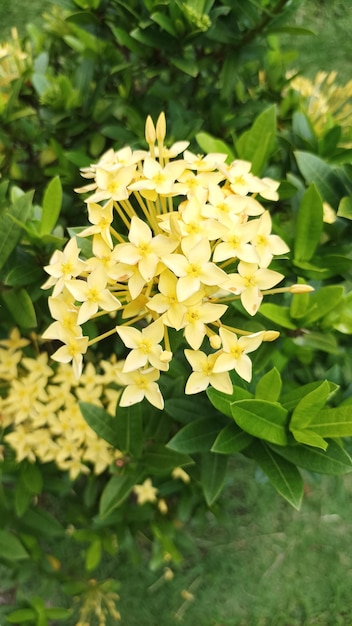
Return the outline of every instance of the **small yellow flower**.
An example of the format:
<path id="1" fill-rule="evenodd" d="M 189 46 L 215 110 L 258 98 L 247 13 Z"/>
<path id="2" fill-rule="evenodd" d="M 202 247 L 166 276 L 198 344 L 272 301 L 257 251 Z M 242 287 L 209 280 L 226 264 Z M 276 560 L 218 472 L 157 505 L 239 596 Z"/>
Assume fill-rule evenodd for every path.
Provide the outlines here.
<path id="1" fill-rule="evenodd" d="M 133 490 L 137 497 L 137 502 L 140 506 L 146 503 L 152 503 L 156 502 L 157 498 L 157 494 L 158 492 L 157 488 L 153 487 L 151 479 L 147 478 L 143 484 L 134 486 Z"/>

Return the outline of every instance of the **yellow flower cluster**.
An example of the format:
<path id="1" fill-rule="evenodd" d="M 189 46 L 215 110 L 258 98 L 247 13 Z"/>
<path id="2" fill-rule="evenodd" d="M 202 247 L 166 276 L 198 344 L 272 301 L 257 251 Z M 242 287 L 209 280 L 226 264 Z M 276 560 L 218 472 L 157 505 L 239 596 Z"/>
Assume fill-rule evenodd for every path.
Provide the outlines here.
<path id="1" fill-rule="evenodd" d="M 110 362 L 101 362 L 102 374 L 98 374 L 91 362 L 86 365 L 79 381 L 74 377 L 71 366 L 59 364 L 55 371 L 48 365 L 48 355 L 44 353 L 31 357 L 26 356 L 21 349 L 30 343 L 20 336 L 17 329 L 11 332 L 9 339 L 0 340 L 0 382 L 7 390 L 6 395 L 0 399 L 0 426 L 4 433 L 4 440 L 15 451 L 17 463 L 27 458 L 31 463 L 38 459 L 41 463 L 55 462 L 60 470 L 69 472 L 72 480 L 82 473 L 88 473 L 92 467 L 95 474 L 100 474 L 121 457 L 123 453 L 114 449 L 96 434 L 83 419 L 78 404 L 80 400 L 104 407 L 114 415 L 120 391 L 108 387 L 114 380 L 114 364 Z"/>
<path id="2" fill-rule="evenodd" d="M 330 73 L 319 71 L 313 80 L 300 76 L 295 76 L 290 82 L 290 87 L 301 94 L 307 114 L 316 132 L 320 134 L 330 127 L 332 122 L 341 126 L 342 130 L 341 145 L 351 148 L 350 131 L 352 124 L 352 80 L 348 81 L 345 85 L 340 85 L 336 82 L 337 76 L 337 72 L 330 72 Z"/>
<path id="3" fill-rule="evenodd" d="M 186 384 L 185 393 L 192 394 L 205 390 L 209 384 L 226 393 L 233 393 L 229 372 L 234 369 L 245 380 L 250 381 L 252 364 L 248 355 L 263 342 L 275 339 L 279 333 L 262 331 L 253 334 L 224 325 L 221 320 L 231 301 L 238 299 L 251 317 L 257 312 L 264 295 L 283 279 L 283 275 L 268 268 L 274 255 L 286 254 L 289 249 L 282 239 L 272 233 L 272 219 L 257 198 L 277 201 L 279 183 L 269 178 L 260 178 L 251 173 L 251 163 L 241 160 L 226 164 L 227 154 L 215 153 L 200 156 L 189 151 L 187 142 L 177 142 L 168 149 L 164 144 L 166 128 L 165 116 L 161 113 L 155 127 L 149 116 L 146 123 L 146 140 L 150 149 L 133 151 L 130 147 L 106 152 L 98 163 L 82 169 L 82 175 L 92 181 L 77 191 L 89 194 L 86 201 L 90 226 L 81 230 L 79 238 L 91 237 L 92 255 L 84 259 L 75 237 L 70 239 L 63 251 L 55 251 L 45 270 L 50 276 L 42 288 L 53 288 L 48 304 L 54 321 L 44 333 L 43 339 L 59 339 L 64 344 L 53 354 L 53 359 L 62 363 L 72 362 L 76 377 L 81 375 L 83 357 L 89 346 L 100 339 L 117 333 L 129 353 L 116 374 L 116 382 L 124 388 L 120 401 L 121 406 L 129 406 L 145 398 L 160 410 L 164 407 L 158 381 L 161 372 L 167 371 L 173 356 L 169 339 L 169 329 L 180 331 L 188 345 L 185 355 L 193 370 Z M 82 327 L 88 320 L 97 319 L 103 314 L 118 320 L 112 329 L 92 340 L 84 333 Z"/>

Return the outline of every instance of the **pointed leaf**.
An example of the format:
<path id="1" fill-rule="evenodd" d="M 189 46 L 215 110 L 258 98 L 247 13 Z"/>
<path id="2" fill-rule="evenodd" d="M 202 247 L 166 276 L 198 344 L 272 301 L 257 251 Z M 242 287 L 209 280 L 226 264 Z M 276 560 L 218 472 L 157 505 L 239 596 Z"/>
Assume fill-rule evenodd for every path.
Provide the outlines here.
<path id="1" fill-rule="evenodd" d="M 193 398 L 185 397 L 180 398 L 170 398 L 165 401 L 165 412 L 177 421 L 185 424 L 194 420 L 194 403 Z M 197 413 L 200 415 L 205 415 L 209 414 L 209 402 L 204 398 L 197 398 Z"/>
<path id="2" fill-rule="evenodd" d="M 218 435 L 210 451 L 222 454 L 235 454 L 246 448 L 252 442 L 252 437 L 247 433 L 242 430 L 233 422 L 223 428 Z"/>
<path id="3" fill-rule="evenodd" d="M 88 424 L 96 433 L 100 437 L 116 448 L 118 448 L 117 421 L 112 417 L 102 408 L 92 404 L 83 402 L 79 402 L 79 406 L 84 419 Z"/>
<path id="4" fill-rule="evenodd" d="M 308 261 L 313 257 L 320 240 L 323 228 L 323 206 L 321 197 L 315 185 L 312 183 L 303 196 L 298 212 L 296 222 L 294 246 L 294 257 L 299 261 Z"/>
<path id="5" fill-rule="evenodd" d="M 323 381 L 319 386 L 304 396 L 298 403 L 293 412 L 290 423 L 290 430 L 297 429 L 299 430 L 309 425 L 314 418 L 314 416 L 325 406 L 330 394 L 330 387 L 328 381 Z"/>
<path id="6" fill-rule="evenodd" d="M 190 423 L 185 426 L 168 442 L 167 447 L 178 452 L 186 454 L 191 454 L 210 450 L 216 437 L 220 430 L 219 426 L 213 418 L 201 418 Z"/>
<path id="7" fill-rule="evenodd" d="M 290 308 L 270 303 L 265 303 L 260 306 L 259 313 L 274 323 L 283 327 L 292 330 L 296 330 L 297 326 L 293 321 L 290 316 Z"/>
<path id="8" fill-rule="evenodd" d="M 227 470 L 227 464 L 228 460 L 227 456 L 211 452 L 202 454 L 201 465 L 201 481 L 204 494 L 208 506 L 212 505 L 220 494 L 223 488 Z"/>
<path id="9" fill-rule="evenodd" d="M 13 217 L 21 222 L 25 223 L 30 211 L 34 192 L 29 192 L 18 197 L 8 209 L 0 214 L 0 268 L 1 268 L 15 247 L 22 234 L 22 228 L 11 218 Z"/>
<path id="10" fill-rule="evenodd" d="M 340 437 L 352 437 L 352 418 L 351 407 L 347 405 L 334 408 L 326 408 L 321 410 L 314 416 L 310 426 L 318 434 L 323 437 L 339 438 Z"/>
<path id="11" fill-rule="evenodd" d="M 142 472 L 135 471 L 133 472 L 113 476 L 106 485 L 102 493 L 100 501 L 99 514 L 100 518 L 104 519 L 110 515 L 113 511 L 121 505 L 131 492 L 135 484 L 137 484 L 142 476 Z"/>
<path id="12" fill-rule="evenodd" d="M 320 448 L 325 451 L 328 447 L 328 443 L 319 435 L 311 429 L 307 428 L 305 429 L 291 429 L 292 434 L 295 440 L 300 443 L 315 447 Z"/>
<path id="13" fill-rule="evenodd" d="M 274 104 L 260 114 L 256 119 L 250 129 L 242 134 L 236 144 L 236 150 L 240 159 L 250 161 L 252 165 L 251 171 L 256 175 L 261 175 L 265 164 L 275 148 L 276 128 L 276 108 Z"/>
<path id="14" fill-rule="evenodd" d="M 278 493 L 286 499 L 292 506 L 298 510 L 300 508 L 304 490 L 303 480 L 296 466 L 275 453 L 270 447 L 261 442 L 257 442 L 250 447 L 249 453 L 255 460 L 269 479 L 271 483 Z"/>
<path id="15" fill-rule="evenodd" d="M 303 398 L 311 392 L 316 389 L 321 385 L 322 381 L 317 381 L 310 383 L 297 387 L 284 395 L 281 399 L 281 404 L 289 411 L 293 410 L 302 398 Z M 327 381 L 329 388 L 329 397 L 330 399 L 339 387 L 338 385 L 330 381 Z"/>
<path id="16" fill-rule="evenodd" d="M 12 289 L 3 291 L 1 296 L 12 316 L 14 322 L 22 328 L 34 328 L 37 324 L 36 313 L 31 299 L 26 289 L 23 288 L 19 289 Z"/>
<path id="17" fill-rule="evenodd" d="M 317 448 L 299 444 L 285 447 L 271 446 L 276 452 L 291 462 L 298 466 L 314 472 L 332 475 L 341 475 L 352 471 L 352 460 L 346 451 L 334 441 L 330 441 L 326 451 Z"/>
<path id="18" fill-rule="evenodd" d="M 308 184 L 313 183 L 315 184 L 323 200 L 329 203 L 334 208 L 338 206 L 341 196 L 345 195 L 343 186 L 334 168 L 329 165 L 322 159 L 314 154 L 302 151 L 296 151 L 295 156 L 299 169 Z"/>
<path id="19" fill-rule="evenodd" d="M 281 392 L 282 382 L 280 374 L 278 370 L 274 366 L 274 368 L 265 374 L 259 381 L 256 386 L 255 393 L 255 398 L 269 401 L 274 402 L 278 401 Z"/>
<path id="20" fill-rule="evenodd" d="M 236 423 L 245 431 L 254 436 L 279 445 L 287 446 L 287 436 L 285 427 L 287 412 L 281 405 L 263 400 L 243 400 L 233 403 L 231 408 L 233 417 Z"/>
<path id="21" fill-rule="evenodd" d="M 301 324 L 304 326 L 308 326 L 311 324 L 324 317 L 332 310 L 339 305 L 344 295 L 344 287 L 341 285 L 328 285 L 311 294 L 310 299 L 310 304 L 309 309 L 303 317 Z"/>
<path id="22" fill-rule="evenodd" d="M 230 161 L 232 161 L 235 159 L 235 155 L 231 149 L 226 143 L 219 139 L 215 138 L 209 134 L 205 132 L 200 132 L 195 137 L 198 144 L 204 153 L 222 153 L 227 154 Z"/>
<path id="23" fill-rule="evenodd" d="M 168 474 L 175 468 L 194 463 L 193 459 L 187 455 L 177 452 L 162 445 L 154 445 L 148 446 L 147 450 L 143 456 L 143 459 L 151 474 Z"/>
<path id="24" fill-rule="evenodd" d="M 11 533 L 5 530 L 0 530 L 0 559 L 5 559 L 10 561 L 14 561 L 23 560 L 29 558 L 29 555 L 18 538 Z"/>
<path id="25" fill-rule="evenodd" d="M 116 429 L 116 436 L 118 444 L 118 448 L 124 452 L 128 453 L 137 458 L 141 455 L 143 444 L 143 432 L 142 409 L 141 404 L 136 404 L 128 407 L 117 406 L 115 419 Z"/>
<path id="26" fill-rule="evenodd" d="M 40 235 L 50 234 L 55 226 L 60 213 L 62 201 L 62 188 L 59 176 L 57 176 L 51 180 L 46 189 L 43 197 L 42 216 L 40 226 Z"/>
<path id="27" fill-rule="evenodd" d="M 209 387 L 206 392 L 209 399 L 213 406 L 220 412 L 227 416 L 232 418 L 231 406 L 233 402 L 238 400 L 252 398 L 252 394 L 246 390 L 240 387 L 234 386 L 232 395 L 226 394 L 219 391 L 212 387 Z"/>

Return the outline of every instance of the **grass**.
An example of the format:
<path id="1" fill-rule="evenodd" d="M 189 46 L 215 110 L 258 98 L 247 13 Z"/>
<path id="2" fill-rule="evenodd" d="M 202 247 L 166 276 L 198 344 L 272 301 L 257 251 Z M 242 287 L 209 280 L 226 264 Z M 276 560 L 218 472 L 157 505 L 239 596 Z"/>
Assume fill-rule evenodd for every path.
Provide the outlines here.
<path id="1" fill-rule="evenodd" d="M 352 476 L 346 478 L 307 476 L 305 500 L 301 511 L 297 512 L 290 508 L 258 474 L 254 481 L 254 467 L 251 462 L 238 460 L 223 498 L 226 503 L 224 516 L 220 523 L 209 513 L 202 526 L 194 523 L 192 530 L 193 548 L 172 581 L 157 583 L 158 575 L 139 567 L 135 569 L 129 562 L 118 565 L 117 577 L 122 581 L 120 607 L 126 626 L 157 626 L 171 626 L 178 623 L 177 616 L 181 616 L 183 626 L 350 626 L 352 622 L 352 553 L 348 540 L 351 530 L 352 496 Z M 182 590 L 193 591 L 194 601 L 183 602 Z"/>

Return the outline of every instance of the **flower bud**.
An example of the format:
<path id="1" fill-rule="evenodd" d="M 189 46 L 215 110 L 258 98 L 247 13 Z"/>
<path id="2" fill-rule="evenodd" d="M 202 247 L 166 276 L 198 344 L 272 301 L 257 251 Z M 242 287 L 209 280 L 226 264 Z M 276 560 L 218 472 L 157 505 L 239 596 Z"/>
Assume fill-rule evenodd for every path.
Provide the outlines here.
<path id="1" fill-rule="evenodd" d="M 264 331 L 263 336 L 263 341 L 267 342 L 271 342 L 276 340 L 279 336 L 281 334 L 277 331 L 271 330 L 267 330 L 269 331 Z"/>
<path id="2" fill-rule="evenodd" d="M 314 291 L 314 288 L 312 286 L 305 284 L 294 284 L 289 288 L 289 292 L 295 294 L 301 294 L 309 292 Z"/>
<path id="3" fill-rule="evenodd" d="M 221 340 L 219 336 L 215 334 L 209 337 L 209 341 L 210 345 L 212 348 L 217 350 L 218 349 L 221 347 Z"/>
<path id="4" fill-rule="evenodd" d="M 156 136 L 154 124 L 152 119 L 150 115 L 149 114 L 146 120 L 145 131 L 145 135 L 146 141 L 149 145 L 153 145 L 155 142 Z"/>
<path id="5" fill-rule="evenodd" d="M 164 112 L 161 112 L 159 116 L 156 126 L 156 138 L 158 142 L 163 142 L 165 138 L 166 132 L 166 121 Z"/>

